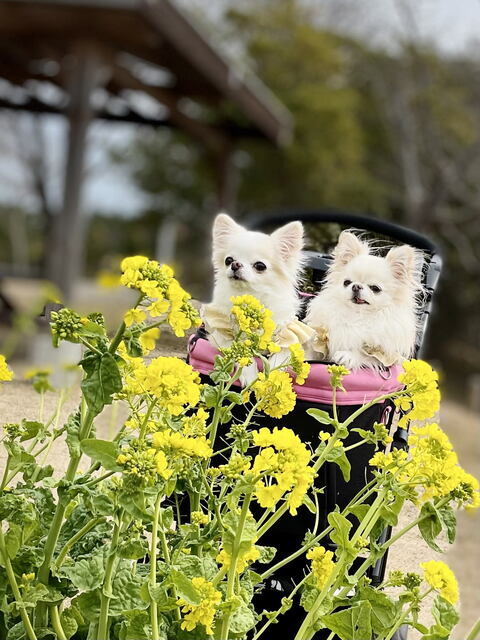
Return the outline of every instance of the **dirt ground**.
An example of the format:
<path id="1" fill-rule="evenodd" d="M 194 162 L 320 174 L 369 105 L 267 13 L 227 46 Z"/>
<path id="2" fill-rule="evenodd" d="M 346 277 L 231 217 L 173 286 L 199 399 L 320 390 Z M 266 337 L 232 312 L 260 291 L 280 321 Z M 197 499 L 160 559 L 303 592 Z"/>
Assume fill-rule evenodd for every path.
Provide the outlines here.
<path id="1" fill-rule="evenodd" d="M 480 549 L 479 545 L 480 513 L 473 515 L 459 513 L 457 540 L 442 557 L 455 571 L 460 585 L 461 595 L 461 621 L 454 633 L 451 640 L 462 640 L 480 613 L 480 581 L 478 568 L 480 564 Z M 478 417 L 466 411 L 456 404 L 445 402 L 442 407 L 441 422 L 456 447 L 461 464 L 471 473 L 480 476 L 480 447 L 479 443 L 480 421 Z M 27 382 L 14 381 L 2 385 L 0 392 L 0 423 L 18 421 L 22 418 L 39 419 L 39 407 L 38 396 Z M 415 528 L 391 549 L 388 567 L 409 571 L 418 570 L 419 562 L 440 557 L 424 543 Z M 108 407 L 97 420 L 98 434 L 102 437 L 111 437 L 120 426 L 123 416 L 122 412 Z M 66 445 L 61 441 L 50 451 L 49 460 L 59 472 L 66 468 L 68 462 Z M 69 413 L 76 408 L 78 400 L 78 387 L 74 387 L 62 410 L 60 420 L 66 418 Z M 58 395 L 54 393 L 47 395 L 44 408 L 44 417 L 50 416 L 55 410 Z M 400 526 L 411 518 L 414 511 L 413 507 L 407 507 L 402 515 Z M 0 468 L 4 461 L 0 458 Z"/>

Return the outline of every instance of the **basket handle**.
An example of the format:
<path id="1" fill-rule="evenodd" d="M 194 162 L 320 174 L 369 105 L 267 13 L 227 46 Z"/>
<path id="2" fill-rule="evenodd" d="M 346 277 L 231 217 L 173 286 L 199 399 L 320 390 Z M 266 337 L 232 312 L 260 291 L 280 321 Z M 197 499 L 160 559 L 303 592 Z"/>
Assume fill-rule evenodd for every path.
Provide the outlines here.
<path id="1" fill-rule="evenodd" d="M 434 255 L 439 253 L 438 247 L 426 236 L 394 223 L 360 214 L 331 210 L 291 210 L 271 214 L 259 212 L 250 214 L 246 219 L 247 226 L 252 229 L 259 229 L 267 223 L 279 225 L 298 220 L 302 222 L 321 223 L 336 223 L 382 234 L 392 239 L 405 243 Z"/>

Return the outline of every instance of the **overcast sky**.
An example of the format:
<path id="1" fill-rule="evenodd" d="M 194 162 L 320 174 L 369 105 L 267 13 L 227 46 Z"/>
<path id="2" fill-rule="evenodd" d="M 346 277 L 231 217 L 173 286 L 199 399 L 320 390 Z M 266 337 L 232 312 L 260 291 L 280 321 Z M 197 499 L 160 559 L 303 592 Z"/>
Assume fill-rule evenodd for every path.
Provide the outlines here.
<path id="1" fill-rule="evenodd" d="M 467 49 L 480 58 L 480 0 L 305 0 L 321 5 L 325 12 L 323 18 L 326 24 L 368 39 L 382 46 L 391 46 L 401 34 L 428 39 L 446 54 L 457 54 Z M 119 170 L 109 165 L 106 151 L 110 143 L 127 143 L 134 130 L 126 125 L 109 126 L 98 124 L 91 137 L 98 142 L 89 150 L 89 164 L 95 168 L 87 181 L 84 196 L 84 207 L 86 211 L 97 210 L 128 215 L 142 209 L 145 199 Z M 18 186 L 22 179 L 19 167 L 12 162 L 0 162 L 0 186 L 2 193 L 1 200 L 19 203 Z M 47 124 L 47 152 L 52 156 L 52 164 L 61 167 L 63 163 L 62 143 L 64 126 L 57 118 L 49 118 Z M 206 5 L 204 0 L 180 0 L 181 4 L 199 9 L 208 6 L 208 18 L 214 22 L 221 9 L 229 0 L 212 0 Z M 28 200 L 20 203 L 28 207 Z"/>

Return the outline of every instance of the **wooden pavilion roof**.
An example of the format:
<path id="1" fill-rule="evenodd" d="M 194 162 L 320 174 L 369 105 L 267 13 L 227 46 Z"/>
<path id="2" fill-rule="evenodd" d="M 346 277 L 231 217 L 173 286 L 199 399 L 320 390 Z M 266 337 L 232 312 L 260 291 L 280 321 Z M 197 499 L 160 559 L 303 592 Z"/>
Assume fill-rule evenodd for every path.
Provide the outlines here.
<path id="1" fill-rule="evenodd" d="M 95 110 L 95 117 L 109 120 L 182 128 L 214 149 L 222 145 L 225 137 L 260 136 L 280 144 L 289 138 L 291 127 L 291 115 L 255 75 L 240 73 L 208 40 L 183 12 L 169 0 L 0 0 L 0 77 L 11 83 L 0 91 L 0 107 L 46 113 L 64 113 L 68 104 L 69 56 L 73 47 L 88 45 L 95 47 L 105 65 L 105 77 Z"/>

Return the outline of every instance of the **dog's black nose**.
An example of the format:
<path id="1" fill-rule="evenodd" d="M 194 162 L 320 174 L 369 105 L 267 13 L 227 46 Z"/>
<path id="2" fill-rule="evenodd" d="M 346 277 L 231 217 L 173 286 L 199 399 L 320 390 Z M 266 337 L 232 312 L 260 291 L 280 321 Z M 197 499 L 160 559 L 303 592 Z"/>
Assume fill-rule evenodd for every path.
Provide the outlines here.
<path id="1" fill-rule="evenodd" d="M 242 266 L 241 262 L 235 261 L 231 263 L 231 269 L 235 272 L 239 270 Z"/>
<path id="2" fill-rule="evenodd" d="M 355 293 L 357 293 L 363 289 L 362 285 L 356 284 L 355 283 L 352 287 L 352 291 Z"/>

